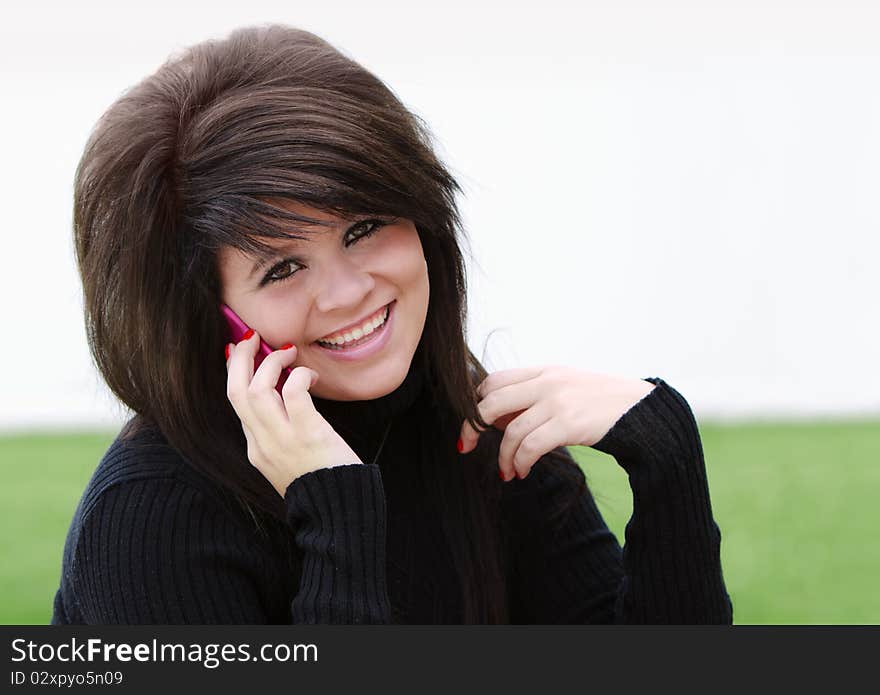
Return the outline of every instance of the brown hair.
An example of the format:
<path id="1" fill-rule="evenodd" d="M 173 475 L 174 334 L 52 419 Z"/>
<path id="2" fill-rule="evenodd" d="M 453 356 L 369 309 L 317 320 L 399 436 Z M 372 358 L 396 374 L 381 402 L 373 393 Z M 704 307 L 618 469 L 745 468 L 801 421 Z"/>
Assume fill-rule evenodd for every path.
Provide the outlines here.
<path id="1" fill-rule="evenodd" d="M 156 427 L 188 463 L 222 486 L 257 518 L 284 520 L 283 500 L 250 462 L 240 422 L 226 397 L 225 341 L 216 259 L 219 248 L 233 247 L 258 256 L 269 250 L 261 238 L 289 237 L 297 222 L 313 222 L 270 202 L 285 198 L 340 215 L 379 213 L 412 219 L 418 229 L 429 272 L 430 300 L 420 353 L 432 396 L 447 414 L 438 420 L 436 444 L 426 447 L 440 459 L 456 456 L 447 430 L 466 418 L 483 429 L 488 427 L 478 413 L 475 387 L 487 374 L 466 343 L 466 282 L 459 238 L 463 234 L 455 199 L 460 187 L 434 154 L 429 131 L 378 78 L 313 34 L 287 26 L 239 28 L 225 39 L 202 42 L 169 59 L 159 70 L 123 94 L 103 115 L 89 138 L 74 181 L 74 230 L 76 255 L 84 291 L 86 334 L 95 363 L 112 392 L 136 414 L 122 433 L 123 438 L 146 426 Z M 465 623 L 507 621 L 503 555 L 496 524 L 500 485 L 496 475 L 498 437 L 484 437 L 469 466 L 424 464 L 432 479 L 434 501 L 443 508 L 444 530 L 461 579 Z M 550 457 L 567 458 L 558 449 Z"/>

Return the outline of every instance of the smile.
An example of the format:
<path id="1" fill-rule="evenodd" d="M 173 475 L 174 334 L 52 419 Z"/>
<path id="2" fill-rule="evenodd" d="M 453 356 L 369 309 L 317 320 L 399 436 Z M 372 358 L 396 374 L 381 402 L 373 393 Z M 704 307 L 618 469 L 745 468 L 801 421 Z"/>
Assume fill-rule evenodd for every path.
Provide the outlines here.
<path id="1" fill-rule="evenodd" d="M 391 304 L 384 307 L 356 327 L 327 337 L 316 341 L 319 346 L 333 350 L 345 350 L 366 343 L 374 333 L 381 332 L 389 315 Z"/>
<path id="2" fill-rule="evenodd" d="M 342 343 L 328 342 L 330 338 L 315 341 L 314 345 L 329 358 L 346 362 L 365 360 L 380 355 L 390 341 L 394 328 L 394 320 L 397 313 L 397 299 L 381 309 L 371 318 L 364 321 L 360 326 L 330 337 Z M 360 337 L 355 337 L 360 330 Z M 363 333 L 365 325 L 367 332 Z"/>

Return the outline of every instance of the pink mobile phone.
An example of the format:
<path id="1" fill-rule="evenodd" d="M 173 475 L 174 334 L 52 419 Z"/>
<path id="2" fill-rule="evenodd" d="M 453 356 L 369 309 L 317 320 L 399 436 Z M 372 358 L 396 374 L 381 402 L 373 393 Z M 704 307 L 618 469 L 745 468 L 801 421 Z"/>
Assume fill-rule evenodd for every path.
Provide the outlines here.
<path id="1" fill-rule="evenodd" d="M 249 330 L 249 326 L 230 308 L 226 304 L 221 304 L 221 311 L 225 317 L 228 329 L 228 333 L 227 338 L 228 342 L 237 343 L 241 341 L 245 333 Z M 256 370 L 265 358 L 274 350 L 260 337 L 260 345 L 254 360 L 254 370 Z M 280 394 L 283 386 L 291 372 L 290 367 L 284 367 L 276 385 L 276 389 Z"/>

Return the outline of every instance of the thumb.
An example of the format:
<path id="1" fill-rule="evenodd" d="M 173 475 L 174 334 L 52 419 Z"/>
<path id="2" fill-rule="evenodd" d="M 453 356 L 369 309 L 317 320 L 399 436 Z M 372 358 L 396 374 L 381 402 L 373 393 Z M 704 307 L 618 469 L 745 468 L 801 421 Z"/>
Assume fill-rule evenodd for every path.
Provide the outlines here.
<path id="1" fill-rule="evenodd" d="M 311 406 L 311 397 L 309 390 L 317 380 L 318 373 L 313 369 L 303 366 L 292 367 L 292 369 L 282 388 L 282 397 L 289 410 Z"/>
<path id="2" fill-rule="evenodd" d="M 460 432 L 460 446 L 458 447 L 459 453 L 464 454 L 470 453 L 476 447 L 480 435 L 480 431 L 474 428 L 466 418 L 463 422 Z"/>

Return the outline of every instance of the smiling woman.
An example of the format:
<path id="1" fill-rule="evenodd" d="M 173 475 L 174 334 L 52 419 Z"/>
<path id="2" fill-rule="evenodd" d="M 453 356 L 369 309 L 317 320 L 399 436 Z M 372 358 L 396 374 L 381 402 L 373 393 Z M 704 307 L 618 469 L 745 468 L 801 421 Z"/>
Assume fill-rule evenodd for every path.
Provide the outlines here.
<path id="1" fill-rule="evenodd" d="M 196 44 L 125 93 L 101 118 L 87 144 L 75 178 L 74 240 L 85 300 L 87 338 L 98 369 L 115 395 L 135 413 L 108 449 L 82 496 L 67 537 L 52 623 L 384 623 L 729 622 L 733 615 L 719 563 L 720 532 L 712 516 L 699 432 L 686 400 L 662 380 L 610 376 L 559 366 L 526 367 L 488 374 L 466 343 L 467 298 L 456 182 L 435 155 L 427 129 L 378 78 L 312 33 L 277 25 L 236 30 L 226 39 Z M 587 445 L 613 455 L 629 475 L 635 501 L 624 553 L 600 515 L 583 475 L 565 447 Z"/>
<path id="2" fill-rule="evenodd" d="M 403 382 L 422 335 L 429 303 L 429 274 L 418 232 L 412 220 L 363 217 L 349 220 L 295 203 L 281 203 L 287 210 L 314 222 L 299 226 L 304 239 L 285 243 L 254 265 L 247 255 L 233 248 L 223 248 L 217 256 L 223 301 L 271 347 L 291 343 L 297 350 L 295 365 L 309 367 L 322 376 L 309 393 L 337 401 L 374 399 L 391 392 Z M 385 330 L 386 311 L 393 306 L 393 324 Z"/>

